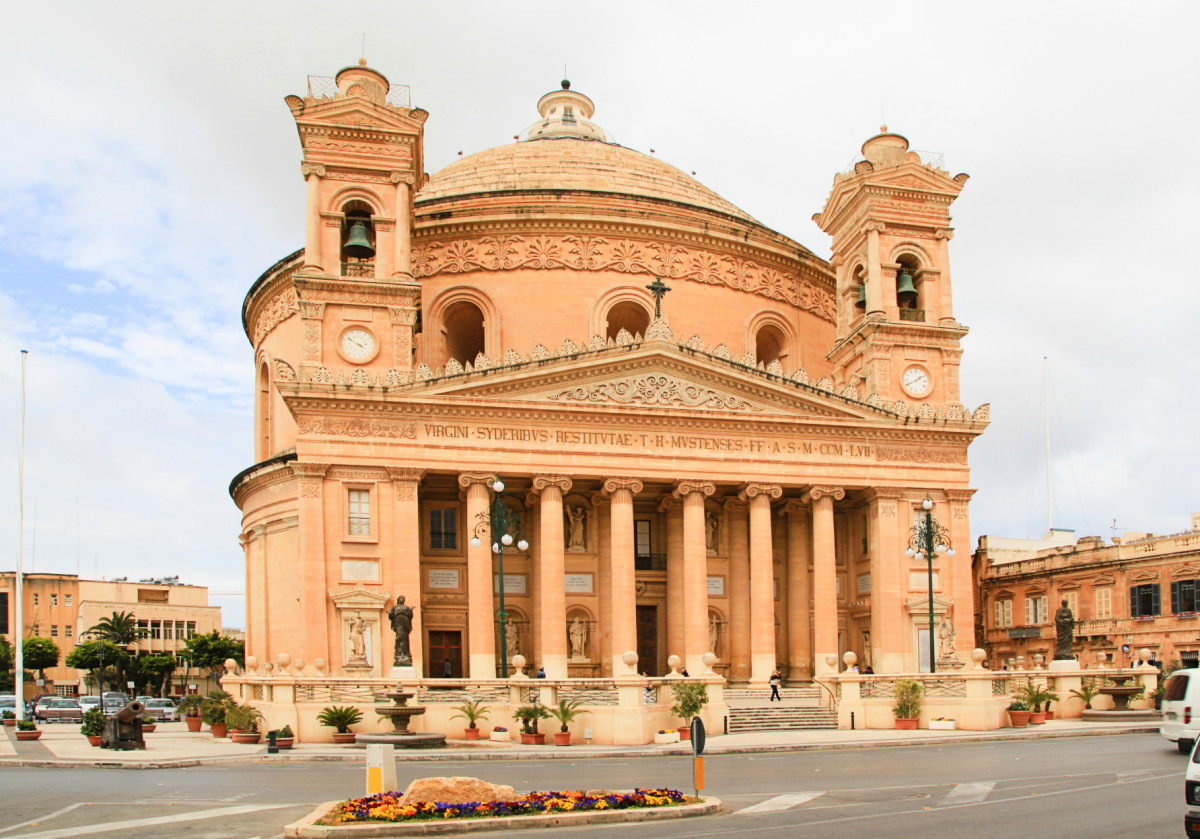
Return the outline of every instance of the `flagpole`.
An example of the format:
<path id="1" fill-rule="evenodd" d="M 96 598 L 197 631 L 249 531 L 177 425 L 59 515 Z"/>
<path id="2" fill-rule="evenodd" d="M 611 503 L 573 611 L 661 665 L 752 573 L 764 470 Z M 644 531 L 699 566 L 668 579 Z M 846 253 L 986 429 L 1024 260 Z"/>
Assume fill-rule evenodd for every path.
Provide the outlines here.
<path id="1" fill-rule="evenodd" d="M 21 384 L 18 476 L 19 488 L 16 566 L 15 579 L 15 645 L 14 690 L 16 697 L 15 717 L 18 721 L 24 718 L 23 598 L 23 533 L 24 511 L 24 450 L 25 428 L 25 391 L 27 350 L 21 350 Z"/>

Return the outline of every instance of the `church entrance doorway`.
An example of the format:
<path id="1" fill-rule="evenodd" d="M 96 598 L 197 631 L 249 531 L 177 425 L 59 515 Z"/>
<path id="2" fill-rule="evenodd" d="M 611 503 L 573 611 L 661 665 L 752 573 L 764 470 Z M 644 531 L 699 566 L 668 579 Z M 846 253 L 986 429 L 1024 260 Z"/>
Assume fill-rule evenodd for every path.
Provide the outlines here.
<path id="1" fill-rule="evenodd" d="M 461 679 L 464 675 L 462 665 L 462 648 L 461 631 L 430 630 L 429 634 L 427 676 L 431 678 L 440 678 L 444 676 L 445 661 L 449 660 L 451 667 L 451 677 Z"/>
<path id="2" fill-rule="evenodd" d="M 653 605 L 637 605 L 636 609 L 638 668 L 640 672 L 653 676 L 659 675 L 658 650 L 658 607 Z"/>

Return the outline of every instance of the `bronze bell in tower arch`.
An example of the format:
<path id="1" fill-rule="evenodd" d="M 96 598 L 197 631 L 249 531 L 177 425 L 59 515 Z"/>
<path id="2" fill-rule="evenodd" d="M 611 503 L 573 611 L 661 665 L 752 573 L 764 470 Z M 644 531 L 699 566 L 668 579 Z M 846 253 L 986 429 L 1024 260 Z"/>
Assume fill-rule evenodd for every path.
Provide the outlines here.
<path id="1" fill-rule="evenodd" d="M 917 293 L 911 273 L 907 270 L 903 270 L 900 274 L 897 281 L 897 296 L 898 302 L 902 303 L 915 301 Z M 902 295 L 911 295 L 907 297 L 902 297 Z"/>
<path id="2" fill-rule="evenodd" d="M 865 309 L 867 302 L 867 295 L 865 283 L 859 286 L 858 295 L 854 306 L 859 309 Z"/>
<path id="3" fill-rule="evenodd" d="M 360 259 L 366 259 L 374 256 L 376 250 L 369 240 L 366 223 L 362 219 L 353 223 L 347 240 L 343 248 L 344 253 L 349 256 Z"/>

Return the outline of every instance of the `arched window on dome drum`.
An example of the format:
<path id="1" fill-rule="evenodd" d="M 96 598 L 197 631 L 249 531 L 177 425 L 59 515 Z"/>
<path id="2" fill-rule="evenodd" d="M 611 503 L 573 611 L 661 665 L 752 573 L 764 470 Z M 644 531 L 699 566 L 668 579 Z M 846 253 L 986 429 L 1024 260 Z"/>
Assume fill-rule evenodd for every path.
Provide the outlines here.
<path id="1" fill-rule="evenodd" d="M 485 350 L 485 328 L 483 312 L 474 303 L 467 301 L 459 301 L 447 307 L 442 319 L 442 325 L 446 357 L 440 360 L 442 364 L 454 358 L 464 364 L 474 362 L 477 356 Z"/>
<path id="2" fill-rule="evenodd" d="M 376 246 L 376 239 L 371 207 L 362 201 L 352 199 L 343 208 L 345 218 L 341 234 L 341 261 L 342 275 L 349 277 L 373 277 Z"/>
<path id="3" fill-rule="evenodd" d="M 271 451 L 271 441 L 270 437 L 271 423 L 271 408 L 270 375 L 268 364 L 264 361 L 260 367 L 258 380 L 256 408 L 258 431 L 256 443 L 256 462 L 260 462 L 270 457 Z"/>
<path id="4" fill-rule="evenodd" d="M 900 265 L 896 275 L 896 298 L 900 320 L 919 322 L 925 321 L 925 310 L 922 277 L 920 271 L 920 264 L 913 256 L 906 254 L 897 259 Z"/>
<path id="5" fill-rule="evenodd" d="M 769 364 L 774 361 L 784 364 L 789 354 L 788 342 L 782 331 L 774 325 L 768 324 L 759 329 L 755 337 L 755 355 L 756 361 L 765 364 Z"/>
<path id="6" fill-rule="evenodd" d="M 613 306 L 607 313 L 605 338 L 615 340 L 621 329 L 625 329 L 633 336 L 640 335 L 644 336 L 650 324 L 650 312 L 640 304 L 630 301 L 622 301 Z"/>

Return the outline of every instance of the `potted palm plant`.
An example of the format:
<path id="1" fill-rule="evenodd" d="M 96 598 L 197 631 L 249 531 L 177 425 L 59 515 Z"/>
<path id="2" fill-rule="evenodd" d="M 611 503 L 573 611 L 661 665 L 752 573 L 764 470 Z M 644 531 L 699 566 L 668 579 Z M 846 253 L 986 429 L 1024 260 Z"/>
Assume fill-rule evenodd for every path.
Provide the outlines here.
<path id="1" fill-rule="evenodd" d="M 233 743 L 250 744 L 257 744 L 261 738 L 259 724 L 262 720 L 262 714 L 254 707 L 247 705 L 235 705 L 226 711 L 226 722 L 230 730 L 230 735 Z"/>
<path id="2" fill-rule="evenodd" d="M 453 715 L 451 719 L 461 718 L 466 720 L 468 725 L 464 732 L 465 740 L 479 740 L 480 730 L 476 725 L 478 721 L 486 719 L 489 712 L 482 699 L 469 699 L 454 707 L 459 713 Z"/>
<path id="3" fill-rule="evenodd" d="M 351 744 L 355 742 L 355 734 L 350 730 L 350 726 L 362 721 L 362 711 L 352 706 L 328 706 L 322 710 L 317 719 L 319 724 L 335 728 L 333 739 L 334 743 Z"/>
<path id="4" fill-rule="evenodd" d="M 295 737 L 290 725 L 285 725 L 276 732 L 276 746 L 280 749 L 292 749 L 294 745 Z"/>
<path id="5" fill-rule="evenodd" d="M 1043 705 L 1050 695 L 1040 684 L 1031 681 L 1021 690 L 1021 697 L 1027 704 L 1031 710 L 1029 724 L 1034 725 L 1045 724 L 1046 716 L 1043 710 Z"/>
<path id="6" fill-rule="evenodd" d="M 531 745 L 544 745 L 544 735 L 538 731 L 538 722 L 551 716 L 550 712 L 544 705 L 534 702 L 518 707 L 513 713 L 514 719 L 520 721 L 522 726 L 521 737 L 522 744 Z"/>
<path id="7" fill-rule="evenodd" d="M 1093 685 L 1085 683 L 1078 689 L 1071 689 L 1071 695 L 1085 702 L 1085 710 L 1091 710 L 1091 703 L 1099 693 L 1097 689 Z"/>
<path id="8" fill-rule="evenodd" d="M 672 694 L 674 701 L 670 709 L 671 713 L 682 720 L 683 724 L 678 729 L 680 740 L 690 740 L 690 721 L 697 716 L 708 702 L 707 689 L 703 683 L 695 682 L 681 682 L 672 685 Z"/>
<path id="9" fill-rule="evenodd" d="M 569 746 L 571 741 L 571 734 L 568 727 L 573 720 L 584 712 L 578 707 L 582 704 L 582 700 L 573 700 L 559 699 L 557 706 L 549 709 L 550 714 L 559 721 L 561 727 L 560 731 L 554 733 L 555 746 Z"/>
<path id="10" fill-rule="evenodd" d="M 1010 704 L 1007 709 L 1011 727 L 1026 727 L 1029 723 L 1031 712 L 1028 704 L 1024 699 L 1016 698 Z"/>
<path id="11" fill-rule="evenodd" d="M 16 737 L 18 741 L 29 740 L 35 740 L 40 738 L 42 732 L 37 728 L 33 720 L 23 719 L 16 722 Z"/>
<path id="12" fill-rule="evenodd" d="M 183 697 L 179 703 L 179 711 L 183 716 L 189 732 L 199 732 L 203 723 L 201 712 L 205 699 L 197 694 L 190 694 Z"/>
<path id="13" fill-rule="evenodd" d="M 104 731 L 105 721 L 102 713 L 99 708 L 93 708 L 83 714 L 80 730 L 92 746 L 99 746 Z"/>
<path id="14" fill-rule="evenodd" d="M 894 716 L 896 729 L 906 729 L 913 730 L 917 729 L 919 721 L 923 688 L 920 682 L 903 679 L 896 681 L 894 689 L 894 698 L 892 711 Z"/>
<path id="15" fill-rule="evenodd" d="M 226 713 L 236 705 L 231 694 L 219 689 L 210 692 L 201 706 L 201 719 L 210 726 L 214 738 L 224 738 L 227 733 Z"/>

